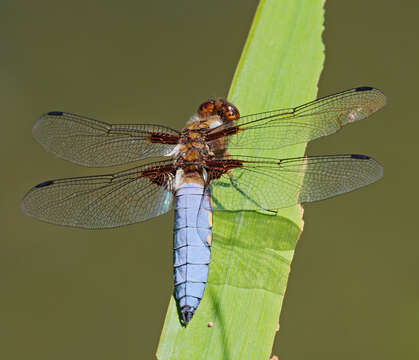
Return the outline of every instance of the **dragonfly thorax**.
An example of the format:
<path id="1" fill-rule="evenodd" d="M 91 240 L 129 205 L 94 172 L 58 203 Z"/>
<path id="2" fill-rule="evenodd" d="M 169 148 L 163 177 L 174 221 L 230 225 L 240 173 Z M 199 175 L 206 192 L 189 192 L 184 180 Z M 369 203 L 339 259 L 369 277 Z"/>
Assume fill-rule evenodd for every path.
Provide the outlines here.
<path id="1" fill-rule="evenodd" d="M 206 144 L 199 143 L 194 146 L 196 144 L 190 144 L 180 147 L 179 151 L 176 155 L 175 160 L 175 168 L 181 168 L 187 174 L 194 172 L 202 172 L 202 170 L 205 166 L 207 160 L 214 158 L 214 155 Z"/>
<path id="2" fill-rule="evenodd" d="M 195 118 L 195 120 L 189 123 L 181 133 L 178 144 L 172 153 L 175 158 L 174 164 L 177 169 L 182 169 L 182 175 L 189 180 L 196 181 L 197 178 L 199 183 L 203 177 L 203 174 L 207 160 L 211 159 L 215 156 L 206 139 L 206 135 L 209 129 L 222 125 L 222 121 L 218 115 L 206 116 L 204 119 L 200 113 Z"/>

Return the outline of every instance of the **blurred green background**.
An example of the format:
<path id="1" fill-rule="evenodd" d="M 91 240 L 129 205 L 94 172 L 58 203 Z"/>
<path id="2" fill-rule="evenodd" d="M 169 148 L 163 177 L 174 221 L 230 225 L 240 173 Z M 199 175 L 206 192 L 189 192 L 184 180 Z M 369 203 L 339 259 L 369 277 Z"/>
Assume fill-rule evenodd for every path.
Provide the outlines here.
<path id="1" fill-rule="evenodd" d="M 172 213 L 148 222 L 113 230 L 89 231 L 60 227 L 39 222 L 22 214 L 19 208 L 20 199 L 31 186 L 49 178 L 87 175 L 108 171 L 83 168 L 58 159 L 44 151 L 31 136 L 31 128 L 36 118 L 45 111 L 64 110 L 111 122 L 153 122 L 181 128 L 200 103 L 210 97 L 226 95 L 257 4 L 256 0 L 175 1 L 142 2 L 136 1 L 2 1 L 0 7 L 0 57 L 1 149 L 3 168 L 1 179 L 0 304 L 0 357 L 6 359 L 153 359 L 172 289 Z M 417 133 L 419 129 L 417 110 L 419 7 L 417 1 L 330 1 L 326 2 L 326 62 L 319 86 L 319 96 L 361 85 L 372 85 L 382 89 L 388 97 L 388 106 L 368 120 L 352 125 L 336 135 L 319 140 L 308 147 L 309 154 L 344 153 L 363 153 L 373 156 L 385 166 L 385 178 L 378 183 L 351 194 L 305 206 L 305 230 L 298 244 L 274 350 L 283 359 L 419 359 L 419 241 L 414 225 L 417 221 Z"/>

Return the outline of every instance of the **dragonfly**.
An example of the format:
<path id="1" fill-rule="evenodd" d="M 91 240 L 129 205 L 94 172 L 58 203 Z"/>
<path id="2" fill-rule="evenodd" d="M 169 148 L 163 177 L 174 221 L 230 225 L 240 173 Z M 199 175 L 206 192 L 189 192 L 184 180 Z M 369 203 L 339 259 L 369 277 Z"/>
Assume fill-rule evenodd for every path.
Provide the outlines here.
<path id="1" fill-rule="evenodd" d="M 182 131 L 160 125 L 150 124 L 111 124 L 86 117 L 59 111 L 48 112 L 37 120 L 33 128 L 33 136 L 48 151 L 63 159 L 88 167 L 108 167 L 153 158 L 127 170 L 100 175 L 68 178 L 44 181 L 35 186 L 24 196 L 21 206 L 24 213 L 40 220 L 56 224 L 91 229 L 111 228 L 144 221 L 166 213 L 174 206 L 174 244 L 173 248 L 174 292 L 180 311 L 180 321 L 186 326 L 191 320 L 203 296 L 208 277 L 212 236 L 212 212 L 218 210 L 255 210 L 276 212 L 282 208 L 302 203 L 320 200 L 351 191 L 375 182 L 383 176 L 383 168 L 377 161 L 367 155 L 353 154 L 273 158 L 243 155 L 246 151 L 261 150 L 275 150 L 335 133 L 345 125 L 364 119 L 385 105 L 386 98 L 380 90 L 366 85 L 318 99 L 297 107 L 263 112 L 241 117 L 237 107 L 223 99 L 214 99 L 203 102 Z M 219 186 L 232 188 L 234 194 L 228 198 L 216 199 L 212 195 Z"/>

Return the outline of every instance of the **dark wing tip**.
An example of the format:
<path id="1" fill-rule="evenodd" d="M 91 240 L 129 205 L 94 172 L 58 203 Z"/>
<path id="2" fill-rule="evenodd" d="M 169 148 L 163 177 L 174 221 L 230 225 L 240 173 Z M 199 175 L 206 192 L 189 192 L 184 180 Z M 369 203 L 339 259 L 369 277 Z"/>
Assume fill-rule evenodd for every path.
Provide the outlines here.
<path id="1" fill-rule="evenodd" d="M 367 155 L 359 154 L 350 154 L 350 158 L 358 160 L 365 160 L 365 163 L 367 167 L 369 173 L 370 181 L 365 185 L 368 185 L 368 183 L 373 183 L 377 181 L 383 177 L 384 173 L 384 169 L 382 165 L 373 158 Z M 361 163 L 359 163 L 360 165 L 361 167 Z"/>
<path id="2" fill-rule="evenodd" d="M 358 121 L 366 118 L 380 109 L 386 104 L 386 97 L 379 89 L 367 86 L 363 86 L 352 89 L 355 93 L 354 101 L 351 105 L 351 108 L 347 115 L 347 119 L 348 123 Z"/>
<path id="3" fill-rule="evenodd" d="M 355 88 L 355 91 L 370 91 L 374 89 L 373 87 L 367 86 L 363 86 Z"/>
<path id="4" fill-rule="evenodd" d="M 351 154 L 351 158 L 356 159 L 368 160 L 372 158 L 371 157 L 366 155 L 358 154 Z"/>
<path id="5" fill-rule="evenodd" d="M 43 113 L 35 122 L 32 129 L 33 136 L 42 144 L 43 144 L 43 140 L 42 140 L 38 137 L 40 136 L 39 132 L 43 132 L 44 131 L 44 127 L 51 121 L 53 121 L 53 117 L 58 118 L 64 115 L 64 112 L 58 111 L 50 111 L 52 112 Z"/>
<path id="6" fill-rule="evenodd" d="M 40 188 L 54 184 L 54 181 L 52 180 L 48 180 L 36 185 L 35 188 Z"/>

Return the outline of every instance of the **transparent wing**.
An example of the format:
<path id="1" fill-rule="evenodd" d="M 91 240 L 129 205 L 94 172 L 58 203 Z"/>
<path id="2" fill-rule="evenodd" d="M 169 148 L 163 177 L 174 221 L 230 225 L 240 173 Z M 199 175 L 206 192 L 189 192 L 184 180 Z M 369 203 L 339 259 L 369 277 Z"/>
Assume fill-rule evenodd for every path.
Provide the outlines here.
<path id="1" fill-rule="evenodd" d="M 21 205 L 23 212 L 40 220 L 57 224 L 85 228 L 106 228 L 120 226 L 146 220 L 165 213 L 171 208 L 172 198 L 172 193 L 167 189 L 170 184 L 172 174 L 174 170 L 171 162 L 157 162 L 114 174 L 62 179 L 46 181 L 33 187 L 25 196 Z"/>
<path id="2" fill-rule="evenodd" d="M 224 136 L 229 136 L 227 149 L 231 150 L 238 149 L 275 149 L 294 144 L 305 142 L 334 133 L 347 124 L 364 119 L 385 105 L 386 100 L 384 94 L 377 89 L 370 87 L 359 87 L 336 94 L 321 98 L 298 107 L 267 112 L 241 117 L 236 123 L 223 125 L 208 132 L 207 137 L 208 141 L 216 141 Z M 221 146 L 227 143 L 221 141 Z"/>
<path id="3" fill-rule="evenodd" d="M 117 125 L 107 123 L 73 114 L 61 112 L 49 112 L 40 117 L 36 122 L 33 128 L 33 134 L 37 141 L 43 145 L 45 149 L 59 157 L 81 165 L 92 167 L 102 167 L 118 165 L 150 157 L 164 156 L 171 152 L 178 141 L 179 133 L 175 130 L 167 127 L 147 124 Z"/>
<path id="4" fill-rule="evenodd" d="M 229 160 L 221 160 L 214 168 L 222 169 L 219 173 L 225 173 L 217 179 L 211 182 L 211 189 L 215 196 L 213 209 L 240 210 L 255 210 L 260 209 L 273 210 L 294 205 L 294 204 L 321 200 L 351 191 L 375 182 L 383 176 L 383 169 L 380 164 L 370 157 L 363 155 L 349 154 L 351 155 L 336 155 L 305 157 L 280 160 L 254 161 L 250 158 L 244 157 L 234 157 L 234 167 L 228 164 Z M 219 191 L 228 188 L 237 190 L 232 196 L 227 196 Z M 226 161 L 226 165 L 221 164 Z"/>

